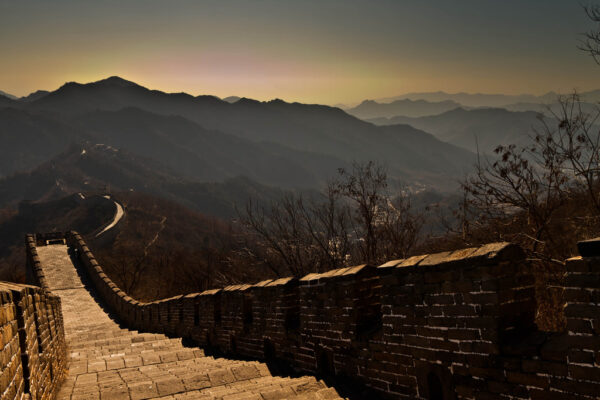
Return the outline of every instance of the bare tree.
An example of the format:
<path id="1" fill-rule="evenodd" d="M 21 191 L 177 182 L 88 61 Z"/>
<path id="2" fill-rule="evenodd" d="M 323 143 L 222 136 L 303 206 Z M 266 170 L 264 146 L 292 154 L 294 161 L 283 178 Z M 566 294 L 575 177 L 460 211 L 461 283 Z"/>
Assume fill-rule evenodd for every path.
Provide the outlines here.
<path id="1" fill-rule="evenodd" d="M 273 203 L 269 209 L 248 203 L 245 214 L 241 219 L 254 235 L 256 242 L 244 248 L 248 255 L 261 260 L 275 275 L 290 274 L 297 276 L 310 272 L 326 270 L 343 265 L 348 245 L 347 227 L 348 223 L 347 210 L 341 206 L 336 194 L 329 190 L 327 198 L 324 202 L 308 201 L 301 196 L 289 194 L 277 202 Z"/>
<path id="2" fill-rule="evenodd" d="M 592 5 L 588 6 L 584 6 L 587 15 L 592 22 L 598 23 L 598 27 L 584 34 L 584 38 L 579 48 L 584 51 L 591 55 L 598 64 L 600 64 L 600 5 Z"/>
<path id="3" fill-rule="evenodd" d="M 564 159 L 552 141 L 544 141 L 542 136 L 536 136 L 535 143 L 530 147 L 519 148 L 515 145 L 499 146 L 494 150 L 499 158 L 492 162 L 486 158 L 477 162 L 475 173 L 461 184 L 467 196 L 467 206 L 475 209 L 475 216 L 469 225 L 485 229 L 506 221 L 511 222 L 518 218 L 525 218 L 525 230 L 518 233 L 529 238 L 529 249 L 535 254 L 540 255 L 540 248 L 550 223 L 555 214 L 566 202 L 569 181 L 563 170 Z"/>
<path id="4" fill-rule="evenodd" d="M 302 196 L 288 195 L 267 209 L 249 203 L 241 219 L 256 239 L 245 247 L 246 255 L 269 267 L 276 276 L 289 273 L 298 276 L 311 272 L 319 272 L 352 264 L 365 263 L 375 264 L 393 258 L 405 257 L 416 244 L 423 220 L 412 212 L 410 202 L 405 194 L 392 199 L 387 192 L 387 177 L 384 169 L 373 162 L 363 164 L 355 163 L 350 171 L 340 169 L 338 178 L 331 183 L 320 199 L 306 200 Z"/>
<path id="5" fill-rule="evenodd" d="M 530 147 L 500 146 L 495 150 L 500 159 L 492 163 L 487 161 L 478 163 L 475 174 L 462 183 L 468 198 L 464 205 L 472 209 L 461 213 L 468 220 L 464 225 L 472 232 L 479 226 L 479 235 L 486 230 L 498 232 L 501 224 L 512 225 L 512 233 L 529 237 L 533 253 L 545 252 L 547 257 L 556 246 L 547 246 L 545 251 L 542 245 L 555 241 L 560 225 L 580 229 L 583 220 L 591 228 L 595 223 L 597 232 L 597 220 L 600 216 L 600 133 L 598 125 L 600 118 L 600 109 L 591 112 L 584 110 L 582 99 L 575 91 L 572 95 L 558 97 L 558 110 L 547 109 L 551 118 L 543 118 Z M 591 5 L 584 8 L 590 20 L 598 24 L 597 28 L 585 34 L 580 49 L 588 53 L 600 64 L 600 5 Z M 514 221 L 520 218 L 526 220 L 525 232 L 516 232 Z M 555 224 L 555 234 L 547 234 L 551 224 Z M 587 235 L 591 230 L 582 229 Z"/>
<path id="6" fill-rule="evenodd" d="M 551 148 L 566 161 L 563 167 L 569 178 L 573 189 L 579 189 L 587 195 L 592 211 L 595 215 L 600 216 L 600 133 L 598 125 L 600 114 L 600 107 L 594 113 L 586 112 L 583 108 L 580 96 L 575 92 L 568 96 L 561 96 L 558 102 L 560 106 L 557 112 L 549 109 L 554 119 L 550 122 L 544 121 L 543 130 L 535 137 L 538 142 L 547 143 L 547 147 Z"/>
<path id="7" fill-rule="evenodd" d="M 380 222 L 377 227 L 378 235 L 378 241 L 377 262 L 408 257 L 417 244 L 420 237 L 420 233 L 424 222 L 423 216 L 412 211 L 411 203 L 409 197 L 405 195 L 401 195 L 392 200 L 387 198 L 387 203 L 380 213 Z"/>
<path id="8" fill-rule="evenodd" d="M 111 258 L 110 263 L 115 270 L 114 273 L 115 283 L 127 293 L 133 295 L 135 294 L 143 278 L 148 271 L 151 265 L 148 261 L 146 255 L 142 252 L 132 252 L 119 249 Z"/>
<path id="9" fill-rule="evenodd" d="M 387 176 L 385 168 L 370 161 L 365 164 L 353 163 L 352 170 L 339 169 L 339 178 L 332 185 L 334 191 L 342 195 L 353 204 L 353 217 L 355 237 L 363 244 L 358 246 L 361 253 L 361 259 L 368 263 L 375 263 L 378 258 L 378 242 L 377 225 L 383 223 L 377 216 L 388 206 L 387 201 Z"/>

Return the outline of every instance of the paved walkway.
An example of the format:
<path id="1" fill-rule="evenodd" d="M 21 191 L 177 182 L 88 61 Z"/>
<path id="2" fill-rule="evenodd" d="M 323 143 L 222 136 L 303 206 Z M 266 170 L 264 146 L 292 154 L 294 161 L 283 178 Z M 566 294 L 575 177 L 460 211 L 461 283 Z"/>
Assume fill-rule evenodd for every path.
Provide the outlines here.
<path id="1" fill-rule="evenodd" d="M 111 199 L 112 198 L 108 195 L 103 196 L 103 197 L 109 200 L 114 202 L 116 208 L 115 210 L 115 214 L 110 224 L 106 226 L 103 230 L 96 235 L 96 237 L 98 237 L 111 229 L 121 220 L 124 215 L 124 211 L 122 205 L 117 202 Z"/>
<path id="2" fill-rule="evenodd" d="M 206 356 L 201 348 L 183 346 L 180 339 L 169 338 L 161 334 L 140 333 L 122 328 L 106 314 L 83 284 L 69 256 L 65 245 L 50 245 L 37 248 L 51 291 L 61 297 L 62 303 L 66 338 L 70 355 L 69 374 L 58 395 L 58 399 L 221 399 L 225 400 L 258 399 L 339 399 L 337 392 L 311 376 L 295 378 L 272 376 L 264 363 L 233 360 Z"/>

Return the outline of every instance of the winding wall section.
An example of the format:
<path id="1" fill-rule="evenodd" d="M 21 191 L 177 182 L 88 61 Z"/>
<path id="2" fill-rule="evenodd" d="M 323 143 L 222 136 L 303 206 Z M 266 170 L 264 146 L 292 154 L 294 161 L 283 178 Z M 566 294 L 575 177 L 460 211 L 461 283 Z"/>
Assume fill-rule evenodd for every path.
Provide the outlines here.
<path id="1" fill-rule="evenodd" d="M 119 289 L 104 273 L 80 235 L 71 232 L 67 238 L 98 291 L 123 322 L 137 329 L 191 338 L 202 345 L 215 347 L 225 352 L 254 358 L 280 360 L 303 372 L 347 377 L 375 390 L 384 397 L 414 399 L 566 399 L 597 398 L 600 388 L 600 258 L 592 257 L 567 259 L 564 288 L 565 314 L 568 324 L 565 333 L 540 332 L 534 324 L 536 308 L 534 281 L 530 265 L 521 249 L 508 243 L 496 243 L 478 247 L 393 261 L 376 268 L 366 265 L 335 270 L 322 274 L 310 274 L 300 279 L 287 278 L 265 281 L 252 285 L 239 285 L 147 303 L 138 302 Z"/>
<path id="2" fill-rule="evenodd" d="M 252 285 L 239 285 L 147 303 L 138 302 L 119 289 L 106 275 L 79 234 L 72 232 L 62 235 L 28 237 L 28 262 L 40 286 L 60 292 L 64 305 L 66 334 L 71 350 L 71 372 L 59 395 L 64 398 L 178 398 L 190 392 L 194 398 L 320 398 L 338 395 L 313 378 L 305 377 L 297 381 L 270 376 L 264 364 L 206 357 L 200 348 L 184 348 L 179 339 L 170 339 L 162 334 L 192 339 L 203 346 L 210 346 L 233 355 L 283 362 L 304 373 L 343 376 L 376 390 L 382 397 L 420 399 L 595 399 L 600 389 L 600 239 L 581 245 L 583 257 L 568 259 L 562 288 L 567 326 L 565 332 L 541 332 L 534 324 L 536 306 L 531 267 L 519 247 L 504 243 L 392 261 L 379 267 L 361 266 L 308 275 L 300 279 L 287 278 L 265 281 Z M 35 351 L 28 341 L 18 351 L 14 334 L 4 341 L 2 390 L 16 399 L 29 388 L 46 387 L 35 383 L 45 367 L 32 368 Z M 128 329 L 118 326 L 99 306 L 77 272 L 87 275 L 97 294 Z M 27 317 L 28 304 L 7 297 L 8 307 Z M 26 332 L 34 325 L 12 318 L 10 311 L 3 326 L 16 326 Z M 60 366 L 60 338 L 46 347 L 58 349 L 50 364 Z M 40 288 L 19 287 L 17 291 L 41 294 Z M 56 326 L 61 326 L 61 318 L 54 318 Z M 26 333 L 22 337 L 45 337 Z"/>
<path id="3" fill-rule="evenodd" d="M 59 296 L 62 300 L 66 341 L 69 346 L 69 375 L 56 396 L 60 399 L 124 399 L 128 400 L 151 399 L 239 399 L 297 398 L 334 399 L 339 397 L 335 391 L 311 376 L 291 377 L 273 376 L 265 364 L 254 361 L 243 361 L 207 356 L 199 347 L 185 347 L 180 338 L 170 338 L 161 333 L 143 333 L 122 326 L 106 312 L 101 303 L 105 291 L 100 291 L 100 298 L 94 296 L 96 291 L 86 284 L 85 272 L 79 266 L 79 260 L 92 260 L 93 256 L 81 256 L 85 248 L 73 245 L 74 234 L 67 234 L 68 247 L 65 243 L 64 234 L 37 235 L 27 243 L 34 243 L 29 252 L 35 254 L 35 269 L 43 284 Z"/>

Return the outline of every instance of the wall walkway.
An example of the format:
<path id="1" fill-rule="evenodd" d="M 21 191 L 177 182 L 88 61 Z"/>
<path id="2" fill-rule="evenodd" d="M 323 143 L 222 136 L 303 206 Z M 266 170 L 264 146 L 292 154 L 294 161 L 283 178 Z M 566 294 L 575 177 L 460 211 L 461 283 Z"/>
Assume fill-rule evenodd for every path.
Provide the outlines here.
<path id="1" fill-rule="evenodd" d="M 143 333 L 122 327 L 106 313 L 83 282 L 68 246 L 56 238 L 48 241 L 60 243 L 47 245 L 48 237 L 37 235 L 35 248 L 38 258 L 37 269 L 42 271 L 43 280 L 49 289 L 61 298 L 63 310 L 66 341 L 69 349 L 69 373 L 58 394 L 58 399 L 250 399 L 285 398 L 330 399 L 339 398 L 336 391 L 311 376 L 292 378 L 272 376 L 265 364 L 253 361 L 239 361 L 208 356 L 199 347 L 184 347 L 180 338 L 170 338 L 160 333 Z"/>
<path id="2" fill-rule="evenodd" d="M 61 398 L 161 398 L 257 398 L 310 398 L 337 397 L 337 393 L 309 376 L 317 374 L 345 377 L 375 391 L 386 399 L 598 399 L 600 391 L 600 239 L 580 244 L 581 256 L 566 260 L 562 290 L 567 327 L 564 332 L 542 332 L 535 326 L 536 303 L 532 268 L 520 247 L 507 243 L 495 243 L 478 247 L 391 261 L 378 267 L 364 265 L 296 278 L 286 278 L 228 287 L 147 303 L 138 302 L 122 291 L 107 277 L 80 235 L 73 232 L 51 238 L 40 236 L 28 240 L 31 267 L 41 286 L 51 288 L 61 296 L 64 306 L 66 340 L 70 347 L 71 372 L 60 392 Z M 292 379 L 272 377 L 263 363 L 208 358 L 200 348 L 188 348 L 163 334 L 190 339 L 206 348 L 215 348 L 231 355 L 283 363 L 308 376 Z M 77 274 L 85 274 L 101 300 L 128 329 L 118 326 L 99 306 Z M 58 241 L 62 244 L 41 246 Z"/>

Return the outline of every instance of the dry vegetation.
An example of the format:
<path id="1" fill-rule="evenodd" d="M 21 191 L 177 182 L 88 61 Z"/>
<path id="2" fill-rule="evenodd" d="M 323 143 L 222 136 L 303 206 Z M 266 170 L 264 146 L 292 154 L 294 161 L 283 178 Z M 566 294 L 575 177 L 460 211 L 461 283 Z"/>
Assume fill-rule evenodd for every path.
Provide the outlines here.
<path id="1" fill-rule="evenodd" d="M 140 193 L 115 193 L 113 197 L 123 204 L 126 215 L 113 231 L 99 238 L 87 237 L 86 239 L 100 262 L 114 281 L 134 297 L 143 300 L 162 298 L 184 293 L 196 292 L 236 282 L 252 281 L 261 276 L 267 275 L 267 271 L 256 268 L 251 269 L 242 263 L 233 266 L 230 257 L 236 248 L 238 240 L 232 224 L 216 218 L 206 216 L 188 209 L 172 202 Z"/>
<path id="2" fill-rule="evenodd" d="M 424 224 L 431 225 L 439 216 L 430 210 L 415 211 L 407 193 L 389 190 L 385 169 L 374 163 L 356 164 L 349 170 L 341 170 L 321 196 L 303 197 L 293 193 L 266 207 L 250 203 L 240 214 L 239 220 L 230 223 L 204 216 L 172 203 L 137 193 L 122 193 L 117 196 L 126 208 L 127 216 L 110 246 L 104 240 L 91 240 L 99 258 L 117 284 L 139 299 L 149 300 L 242 282 L 255 282 L 263 279 L 304 274 L 365 263 L 377 265 L 389 260 L 420 254 L 474 246 L 494 241 L 508 241 L 520 244 L 526 251 L 536 276 L 539 302 L 538 326 L 546 330 L 559 330 L 565 322 L 560 319 L 560 292 L 552 288 L 560 285 L 564 270 L 564 260 L 576 254 L 576 241 L 600 235 L 600 136 L 598 132 L 598 114 L 590 115 L 580 110 L 578 94 L 561 99 L 562 113 L 555 115 L 555 124 L 541 122 L 528 147 L 500 146 L 491 158 L 481 157 L 474 173 L 462 182 L 463 200 L 451 214 L 436 221 L 445 228 L 443 234 L 426 235 L 421 231 Z"/>
<path id="3" fill-rule="evenodd" d="M 25 273 L 24 263 L 25 253 L 23 241 L 26 234 L 36 232 L 64 231 L 73 229 L 87 235 L 93 232 L 106 221 L 112 217 L 114 210 L 112 203 L 101 197 L 90 194 L 83 200 L 76 194 L 48 202 L 34 203 L 22 202 L 17 209 L 9 207 L 0 210 L 0 280 L 25 283 Z"/>

